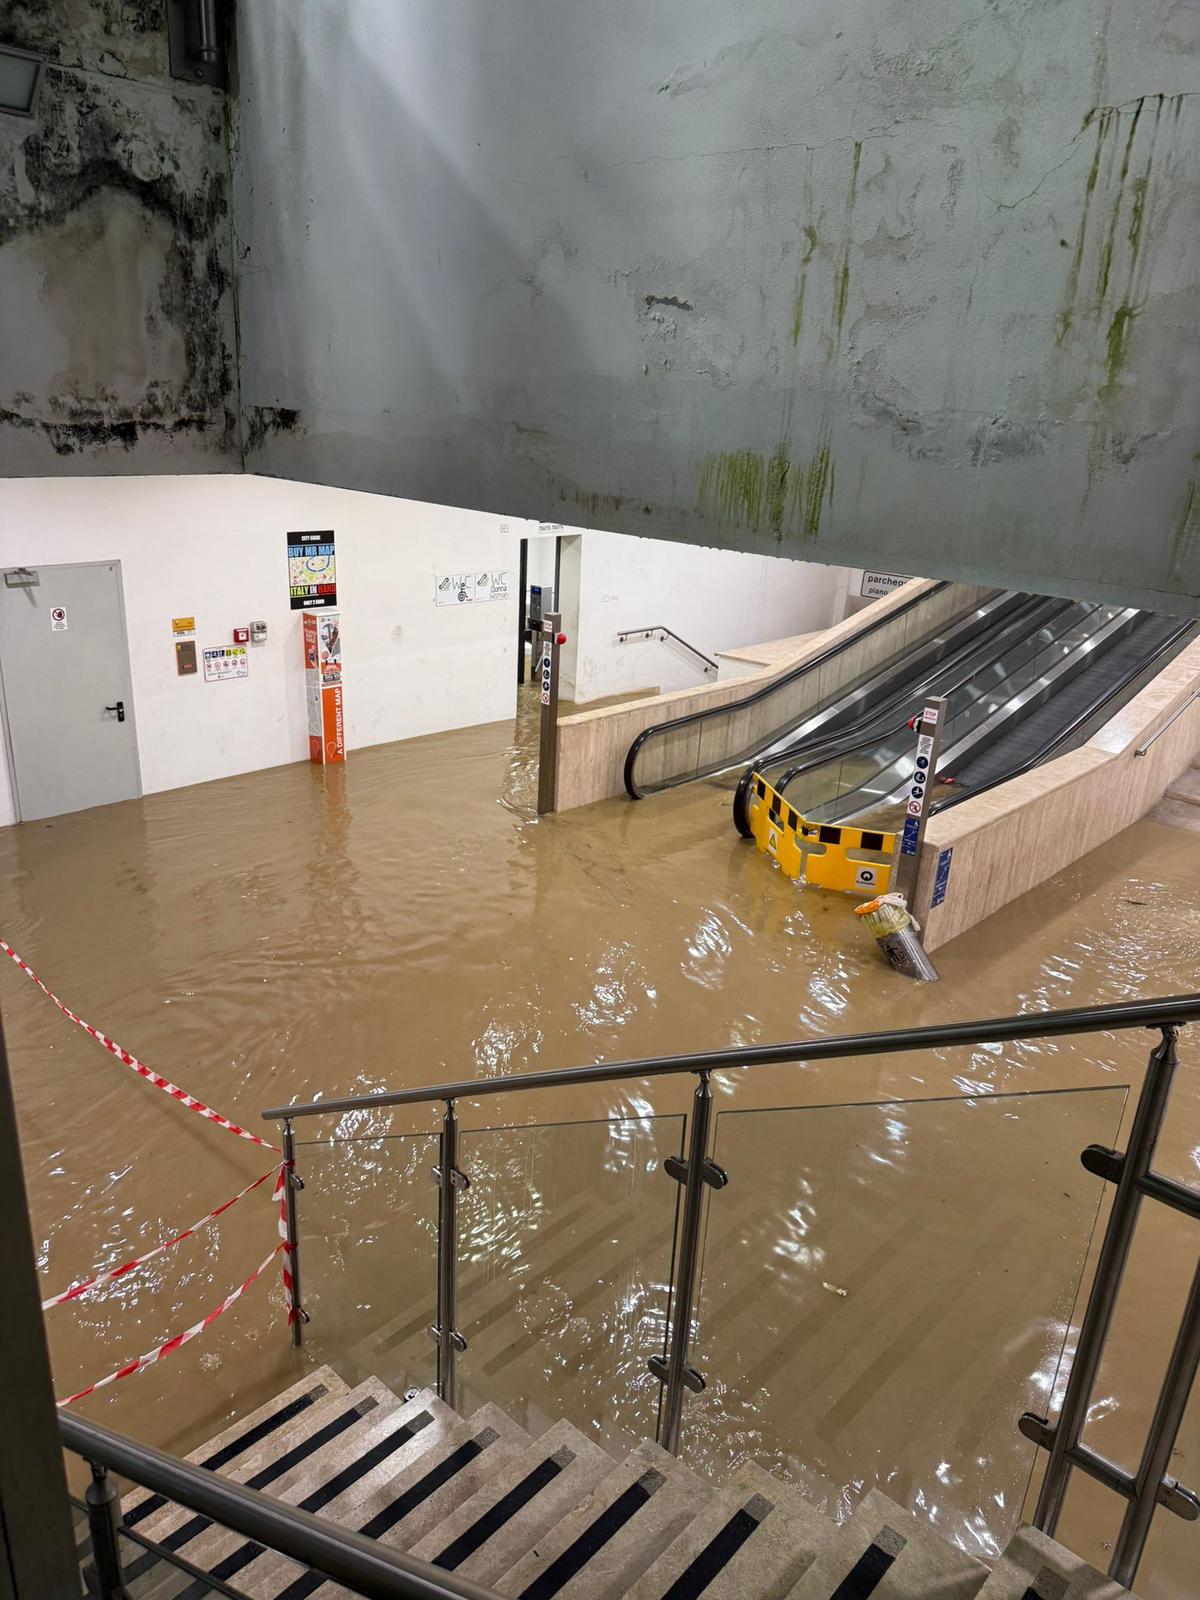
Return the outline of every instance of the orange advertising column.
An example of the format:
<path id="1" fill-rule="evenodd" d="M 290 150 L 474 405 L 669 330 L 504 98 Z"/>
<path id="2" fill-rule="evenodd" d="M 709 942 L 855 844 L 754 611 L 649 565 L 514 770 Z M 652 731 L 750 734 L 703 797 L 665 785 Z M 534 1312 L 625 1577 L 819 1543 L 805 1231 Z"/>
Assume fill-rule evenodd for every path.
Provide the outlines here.
<path id="1" fill-rule="evenodd" d="M 336 612 L 306 612 L 302 619 L 303 623 L 310 760 L 321 765 L 344 762 L 345 757 L 344 721 L 342 693 L 340 619 Z"/>

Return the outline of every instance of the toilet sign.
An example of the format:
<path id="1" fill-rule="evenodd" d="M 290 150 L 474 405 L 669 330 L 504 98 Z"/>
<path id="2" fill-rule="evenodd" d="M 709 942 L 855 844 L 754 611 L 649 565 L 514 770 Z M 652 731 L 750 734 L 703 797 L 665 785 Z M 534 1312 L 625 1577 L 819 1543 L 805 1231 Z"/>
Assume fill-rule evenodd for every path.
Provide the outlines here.
<path id="1" fill-rule="evenodd" d="M 68 631 L 68 620 L 66 608 L 58 606 L 50 608 L 50 619 L 51 631 Z"/>

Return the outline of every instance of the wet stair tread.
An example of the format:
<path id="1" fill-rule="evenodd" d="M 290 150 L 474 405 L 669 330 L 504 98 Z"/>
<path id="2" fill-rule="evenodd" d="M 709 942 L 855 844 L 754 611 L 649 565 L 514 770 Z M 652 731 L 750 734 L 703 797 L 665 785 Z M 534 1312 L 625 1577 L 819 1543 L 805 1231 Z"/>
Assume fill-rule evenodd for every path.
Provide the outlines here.
<path id="1" fill-rule="evenodd" d="M 285 1438 L 288 1424 L 310 1415 L 322 1401 L 334 1399 L 349 1392 L 349 1386 L 329 1366 L 321 1366 L 189 1453 L 184 1460 L 220 1472 L 257 1444 L 269 1439 L 280 1441 Z M 122 1515 L 126 1525 L 142 1530 L 149 1517 L 169 1503 L 161 1497 L 139 1487 L 122 1498 Z"/>
<path id="2" fill-rule="evenodd" d="M 313 1458 L 331 1444 L 345 1446 L 346 1440 L 360 1432 L 373 1415 L 395 1409 L 400 1403 L 391 1390 L 377 1379 L 369 1378 L 342 1394 L 329 1396 L 289 1422 L 278 1434 L 257 1441 L 251 1448 L 220 1468 L 220 1475 L 274 1494 L 286 1472 Z M 194 1558 L 182 1538 L 186 1525 L 195 1521 L 195 1514 L 171 1503 L 140 1526 L 138 1531 L 147 1537 L 173 1548 L 178 1543 L 190 1560 Z"/>
<path id="3" fill-rule="evenodd" d="M 1167 798 L 1181 801 L 1200 807 L 1200 766 L 1193 765 L 1180 774 L 1168 787 L 1166 791 Z"/>
<path id="4" fill-rule="evenodd" d="M 948 1543 L 929 1525 L 898 1506 L 874 1489 L 863 1500 L 853 1516 L 833 1533 L 827 1544 L 791 1592 L 789 1600 L 848 1600 L 851 1595 L 877 1600 L 974 1600 L 989 1573 L 985 1565 Z"/>
<path id="5" fill-rule="evenodd" d="M 622 1597 L 713 1497 L 713 1491 L 680 1462 L 653 1443 L 638 1445 L 614 1470 L 605 1476 L 585 1501 L 536 1543 L 529 1553 L 493 1585 L 503 1595 L 526 1600 L 550 1600 L 560 1594 L 574 1600 L 613 1600 Z"/>
<path id="6" fill-rule="evenodd" d="M 684 1530 L 629 1591 L 630 1600 L 783 1600 L 830 1542 L 836 1531 L 833 1524 L 791 1487 L 759 1467 L 745 1465 Z"/>
<path id="7" fill-rule="evenodd" d="M 976 1600 L 1085 1600 L 1118 1600 L 1133 1593 L 1115 1580 L 1100 1573 L 1081 1558 L 1035 1528 L 1026 1525 L 1014 1535 L 992 1573 L 978 1593 Z"/>
<path id="8" fill-rule="evenodd" d="M 439 1445 L 447 1434 L 461 1434 L 467 1425 L 428 1389 L 404 1404 L 391 1395 L 390 1401 L 376 1405 L 362 1423 L 334 1439 L 269 1485 L 268 1492 L 274 1497 L 340 1523 L 345 1510 L 381 1487 L 410 1463 Z M 182 1547 L 182 1553 L 196 1565 L 246 1592 L 251 1592 L 249 1570 L 264 1553 L 262 1547 L 243 1535 L 217 1525 L 211 1525 Z"/>
<path id="9" fill-rule="evenodd" d="M 531 1548 L 580 1504 L 617 1465 L 607 1452 L 564 1419 L 523 1450 L 513 1455 L 479 1492 L 459 1506 L 435 1528 L 412 1546 L 411 1554 L 481 1584 L 492 1585 L 529 1552 Z"/>
<path id="10" fill-rule="evenodd" d="M 466 1500 L 473 1498 L 490 1476 L 503 1469 L 510 1457 L 531 1445 L 528 1435 L 494 1405 L 487 1405 L 452 1428 L 374 1491 L 328 1509 L 337 1522 L 391 1547 L 406 1551 Z M 237 1584 L 256 1600 L 327 1600 L 346 1591 L 274 1552 L 266 1552 L 254 1565 L 238 1575 Z"/>

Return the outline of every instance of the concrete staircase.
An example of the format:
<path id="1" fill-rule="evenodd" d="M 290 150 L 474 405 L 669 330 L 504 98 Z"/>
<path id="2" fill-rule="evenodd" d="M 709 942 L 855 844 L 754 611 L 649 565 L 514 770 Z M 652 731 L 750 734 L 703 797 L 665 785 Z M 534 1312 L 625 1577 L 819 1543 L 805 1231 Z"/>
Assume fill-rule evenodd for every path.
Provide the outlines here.
<path id="1" fill-rule="evenodd" d="M 1148 820 L 1184 828 L 1196 832 L 1200 832 L 1200 762 L 1185 770 L 1168 788 L 1162 800 L 1147 814 Z"/>
<path id="2" fill-rule="evenodd" d="M 1126 1591 L 1032 1528 L 1020 1529 L 993 1570 L 942 1539 L 930 1525 L 873 1490 L 840 1528 L 813 1509 L 792 1486 L 751 1465 L 741 1468 L 723 1488 L 714 1487 L 649 1441 L 618 1461 L 563 1420 L 535 1439 L 489 1404 L 464 1420 L 427 1389 L 403 1400 L 374 1377 L 350 1389 L 331 1369 L 321 1367 L 194 1452 L 188 1459 L 338 1522 L 516 1600 L 618 1600 L 1025 1600 L 1118 1600 Z M 264 1600 L 331 1600 L 348 1592 L 277 1554 L 162 1499 L 137 1490 L 123 1501 L 124 1527 L 188 1563 L 191 1572 L 168 1566 L 158 1553 L 123 1542 L 129 1600 L 203 1600 L 212 1592 Z M 207 1587 L 205 1572 L 224 1586 Z"/>

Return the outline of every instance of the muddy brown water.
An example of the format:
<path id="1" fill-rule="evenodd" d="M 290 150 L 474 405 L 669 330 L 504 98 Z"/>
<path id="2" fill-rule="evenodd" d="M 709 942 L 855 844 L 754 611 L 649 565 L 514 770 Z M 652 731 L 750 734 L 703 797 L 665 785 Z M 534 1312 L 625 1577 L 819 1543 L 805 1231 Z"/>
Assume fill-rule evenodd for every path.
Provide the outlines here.
<path id="1" fill-rule="evenodd" d="M 1196 990 L 1200 859 L 1193 835 L 1143 822 L 937 953 L 942 982 L 919 987 L 884 969 L 843 898 L 799 891 L 732 830 L 728 791 L 712 784 L 536 820 L 532 701 L 511 723 L 355 752 L 340 771 L 294 765 L 0 832 L 1 932 L 73 1009 L 195 1095 L 256 1130 L 263 1106 L 452 1079 Z M 874 1482 L 986 1556 L 1015 1524 L 1033 1463 L 1014 1414 L 1053 1391 L 1094 1236 L 1100 1186 L 1077 1166 L 1082 1144 L 1124 1137 L 1149 1038 L 1125 1035 L 724 1073 L 716 1081 L 717 1151 L 732 1181 L 710 1206 L 697 1352 L 710 1388 L 688 1411 L 693 1459 L 714 1473 L 750 1456 L 794 1477 L 833 1514 L 844 1515 Z M 531 1424 L 564 1413 L 612 1444 L 653 1426 L 657 1389 L 642 1369 L 662 1330 L 675 1196 L 660 1160 L 678 1145 L 691 1082 L 648 1080 L 459 1103 L 473 1171 L 461 1297 L 474 1342 L 462 1365 L 468 1399 L 500 1399 Z M 163 1363 L 79 1403 L 80 1412 L 155 1445 L 186 1451 L 319 1361 L 428 1382 L 432 1354 L 421 1327 L 432 1292 L 430 1146 L 434 1107 L 298 1126 L 301 1139 L 358 1138 L 302 1149 L 304 1256 L 315 1323 L 301 1355 L 288 1345 L 276 1269 L 204 1335 Z M 47 1295 L 160 1242 L 269 1168 L 272 1158 L 174 1105 L 66 1022 L 8 962 L 0 978 L 40 1270 Z M 57 1390 L 69 1394 L 197 1321 L 261 1260 L 275 1243 L 269 1185 L 142 1270 L 46 1314 Z M 1144 1219 L 1087 1437 L 1104 1454 L 1133 1464 L 1197 1254 L 1185 1220 L 1160 1212 Z M 1158 1168 L 1193 1183 L 1200 1173 L 1200 1050 L 1184 1033 L 1181 1072 Z M 1073 1489 L 1064 1532 L 1100 1565 L 1117 1526 L 1117 1504 L 1085 1482 Z M 1194 1402 L 1173 1470 L 1200 1478 L 1200 1407 Z M 1162 1554 L 1164 1597 L 1180 1550 L 1177 1524 Z"/>

